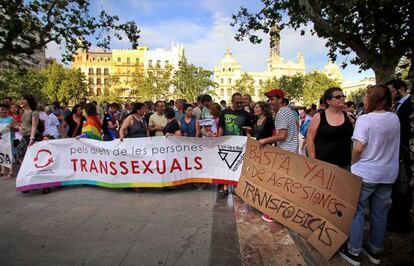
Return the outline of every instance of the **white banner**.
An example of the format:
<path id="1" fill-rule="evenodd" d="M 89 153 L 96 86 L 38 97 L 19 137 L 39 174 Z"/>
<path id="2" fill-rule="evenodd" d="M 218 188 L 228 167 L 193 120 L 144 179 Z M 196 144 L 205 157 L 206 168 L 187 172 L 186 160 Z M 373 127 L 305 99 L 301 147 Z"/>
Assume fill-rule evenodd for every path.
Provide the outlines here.
<path id="1" fill-rule="evenodd" d="M 164 137 L 145 138 L 117 140 L 106 142 L 87 139 L 67 139 L 44 141 L 35 144 L 28 149 L 16 181 L 16 187 L 18 191 L 24 191 L 32 189 L 79 184 L 87 184 L 108 187 L 157 187 L 172 186 L 195 182 L 233 184 L 237 184 L 241 171 L 246 142 L 246 137 L 235 136 L 216 138 Z"/>
<path id="2" fill-rule="evenodd" d="M 5 166 L 9 168 L 12 166 L 12 161 L 13 157 L 12 156 L 11 135 L 10 130 L 7 126 L 9 125 L 7 124 L 0 124 L 0 165 Z"/>

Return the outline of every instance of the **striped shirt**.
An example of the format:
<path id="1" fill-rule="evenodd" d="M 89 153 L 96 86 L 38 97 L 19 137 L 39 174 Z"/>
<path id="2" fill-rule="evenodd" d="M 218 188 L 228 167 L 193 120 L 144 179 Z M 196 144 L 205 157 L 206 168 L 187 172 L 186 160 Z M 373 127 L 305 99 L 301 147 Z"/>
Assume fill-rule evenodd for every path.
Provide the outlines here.
<path id="1" fill-rule="evenodd" d="M 282 107 L 278 112 L 275 118 L 275 127 L 276 131 L 283 129 L 287 129 L 287 138 L 282 141 L 277 141 L 277 146 L 280 148 L 291 152 L 298 153 L 299 143 L 298 132 L 298 128 L 297 123 L 292 111 L 289 107 Z"/>

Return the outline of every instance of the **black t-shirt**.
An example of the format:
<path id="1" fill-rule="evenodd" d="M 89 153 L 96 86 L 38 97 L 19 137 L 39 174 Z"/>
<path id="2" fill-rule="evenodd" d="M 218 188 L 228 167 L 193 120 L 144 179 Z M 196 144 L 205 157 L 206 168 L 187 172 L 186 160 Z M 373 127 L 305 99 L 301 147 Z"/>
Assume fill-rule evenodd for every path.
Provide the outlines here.
<path id="1" fill-rule="evenodd" d="M 219 127 L 223 129 L 224 133 L 224 135 L 239 135 L 237 136 L 245 135 L 245 130 L 244 132 L 243 127 L 251 127 L 251 122 L 249 113 L 244 110 L 238 110 L 226 109 L 221 113 L 219 121 Z"/>
<path id="2" fill-rule="evenodd" d="M 264 122 L 259 126 L 258 127 L 257 122 L 258 118 L 256 117 L 254 120 L 253 125 L 253 129 L 252 136 L 258 140 L 267 138 L 272 136 L 275 128 L 273 119 L 271 118 L 266 117 Z"/>
<path id="3" fill-rule="evenodd" d="M 67 135 L 70 139 L 71 138 L 81 135 L 83 125 L 86 120 L 87 119 L 83 116 L 81 116 L 79 127 L 78 124 L 74 121 L 73 116 L 73 114 L 69 114 L 65 120 L 68 126 L 68 130 Z"/>
<path id="4" fill-rule="evenodd" d="M 175 134 L 176 131 L 180 131 L 181 130 L 179 125 L 176 119 L 175 119 L 171 121 L 166 124 L 166 127 L 165 125 L 163 132 L 165 136 L 166 134 L 167 133 Z"/>

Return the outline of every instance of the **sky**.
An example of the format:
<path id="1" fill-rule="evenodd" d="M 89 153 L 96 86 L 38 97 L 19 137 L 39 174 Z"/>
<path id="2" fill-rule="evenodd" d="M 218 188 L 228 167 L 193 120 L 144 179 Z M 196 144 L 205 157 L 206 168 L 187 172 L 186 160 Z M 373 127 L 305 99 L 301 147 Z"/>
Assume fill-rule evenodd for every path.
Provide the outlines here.
<path id="1" fill-rule="evenodd" d="M 172 43 L 182 42 L 188 61 L 198 66 L 213 70 L 223 57 L 227 48 L 231 49 L 234 58 L 239 61 L 243 71 L 266 71 L 266 61 L 269 55 L 269 37 L 261 33 L 263 39 L 262 43 L 253 45 L 247 40 L 239 42 L 234 39 L 236 28 L 231 27 L 232 15 L 238 12 L 241 5 L 247 6 L 251 11 L 260 10 L 263 6 L 260 0 L 183 0 L 179 1 L 173 0 L 91 0 L 91 12 L 96 14 L 103 10 L 119 16 L 121 21 L 134 20 L 141 30 L 139 45 L 147 46 L 150 50 L 158 48 L 170 49 Z M 316 36 L 312 36 L 307 27 L 305 36 L 301 36 L 299 32 L 291 29 L 284 29 L 281 33 L 281 57 L 287 60 L 296 61 L 296 56 L 298 52 L 302 53 L 305 59 L 307 72 L 316 69 L 322 69 L 328 61 L 326 44 L 325 40 Z M 374 75 L 371 70 L 358 73 L 358 67 L 350 65 L 341 71 L 346 81 L 354 81 Z M 46 51 L 47 55 L 59 59 L 61 58 L 61 48 L 55 44 L 50 44 Z M 125 39 L 120 41 L 112 41 L 111 49 L 124 48 L 130 48 L 129 40 Z M 340 65 L 345 58 L 339 56 L 336 62 Z"/>

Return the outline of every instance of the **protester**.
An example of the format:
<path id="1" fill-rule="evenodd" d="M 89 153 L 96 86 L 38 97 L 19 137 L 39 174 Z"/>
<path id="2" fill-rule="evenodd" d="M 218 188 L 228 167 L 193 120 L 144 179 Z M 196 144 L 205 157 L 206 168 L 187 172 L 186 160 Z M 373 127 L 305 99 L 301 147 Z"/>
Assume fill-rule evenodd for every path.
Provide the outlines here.
<path id="1" fill-rule="evenodd" d="M 226 101 L 225 100 L 221 100 L 220 102 L 220 106 L 222 110 L 228 109 L 227 108 Z"/>
<path id="2" fill-rule="evenodd" d="M 200 127 L 198 119 L 193 115 L 193 105 L 189 104 L 185 104 L 183 108 L 184 114 L 184 115 L 179 121 L 182 133 L 183 136 L 192 137 L 199 137 L 200 135 Z"/>
<path id="3" fill-rule="evenodd" d="M 272 136 L 275 128 L 274 127 L 274 123 L 271 111 L 270 105 L 266 102 L 260 101 L 261 102 L 257 102 L 254 106 L 254 117 L 253 124 L 252 137 L 253 137 L 257 140 L 268 138 Z"/>
<path id="4" fill-rule="evenodd" d="M 167 119 L 164 115 L 165 109 L 165 102 L 163 101 L 159 101 L 155 102 L 156 112 L 150 116 L 148 125 L 150 133 L 151 131 L 156 136 L 164 136 L 163 130 L 167 123 Z"/>
<path id="5" fill-rule="evenodd" d="M 201 117 L 201 113 L 203 106 L 203 104 L 201 102 L 202 95 L 199 95 L 197 98 L 197 106 L 194 107 L 193 111 L 193 115 L 198 119 L 202 118 Z"/>
<path id="6" fill-rule="evenodd" d="M 201 113 L 200 119 L 210 119 L 211 117 L 210 111 L 209 111 L 213 103 L 214 103 L 212 98 L 210 95 L 206 94 L 204 94 L 203 96 L 202 94 L 200 101 L 203 107 Z"/>
<path id="7" fill-rule="evenodd" d="M 219 136 L 224 136 L 237 135 L 235 136 L 247 135 L 247 131 L 251 130 L 251 122 L 249 113 L 243 110 L 242 99 L 242 95 L 239 93 L 234 93 L 232 96 L 232 104 L 231 108 L 224 110 L 221 114 L 219 120 Z M 225 198 L 228 194 L 228 189 L 227 185 L 219 186 L 219 192 L 220 198 Z"/>
<path id="8" fill-rule="evenodd" d="M 24 94 L 21 98 L 20 103 L 23 108 L 22 121 L 21 126 L 22 138 L 17 148 L 17 159 L 19 163 L 22 163 L 28 146 L 34 145 L 35 140 L 40 140 L 40 136 L 41 132 L 38 131 L 39 115 L 37 111 L 36 112 L 37 105 L 36 101 L 33 95 L 29 94 Z"/>
<path id="9" fill-rule="evenodd" d="M 345 104 L 345 96 L 340 88 L 333 87 L 326 90 L 323 95 L 324 103 L 327 107 L 327 109 L 316 114 L 313 118 L 307 130 L 306 138 L 309 157 L 318 159 L 336 165 L 345 169 L 349 170 L 351 159 L 352 140 L 353 126 L 347 114 L 343 111 Z"/>
<path id="10" fill-rule="evenodd" d="M 270 137 L 265 138 L 258 140 L 262 145 L 275 143 L 280 148 L 291 152 L 298 153 L 299 144 L 298 133 L 298 126 L 295 118 L 290 108 L 284 105 L 284 91 L 280 89 L 273 89 L 265 94 L 268 98 L 269 104 L 276 114 L 275 117 L 275 124 L 276 134 Z M 268 222 L 272 222 L 274 220 L 267 215 L 262 215 L 262 219 Z"/>
<path id="11" fill-rule="evenodd" d="M 87 116 L 86 121 L 83 125 L 82 128 L 82 133 L 76 138 L 85 138 L 98 140 L 102 140 L 102 130 L 101 123 L 98 117 L 96 104 L 92 102 L 93 103 L 88 103 L 85 105 L 85 109 Z"/>
<path id="12" fill-rule="evenodd" d="M 177 120 L 175 118 L 175 113 L 174 109 L 169 107 L 170 108 L 166 108 L 165 111 L 164 115 L 167 120 L 167 124 L 165 126 L 163 130 L 163 134 L 166 136 L 182 136 L 181 130 Z"/>
<path id="13" fill-rule="evenodd" d="M 175 114 L 176 112 L 175 117 L 177 121 L 180 121 L 183 116 L 184 118 L 184 107 L 186 103 L 185 99 L 177 99 L 175 102 L 175 107 L 176 109 Z"/>
<path id="14" fill-rule="evenodd" d="M 344 104 L 346 105 L 345 110 L 346 111 L 349 118 L 352 124 L 355 125 L 356 121 L 355 108 L 355 103 L 351 101 L 348 101 Z"/>
<path id="15" fill-rule="evenodd" d="M 43 125 L 46 125 L 48 119 L 48 115 L 46 114 L 45 109 L 43 105 L 39 104 L 37 108 L 37 110 L 39 114 L 39 119 L 42 121 Z"/>
<path id="16" fill-rule="evenodd" d="M 146 106 L 142 103 L 134 103 L 130 114 L 125 120 L 120 130 L 120 139 L 122 142 L 124 138 L 137 138 L 148 137 L 150 136 L 148 127 L 144 117 L 146 112 Z"/>
<path id="17" fill-rule="evenodd" d="M 16 104 L 12 104 L 10 105 L 9 116 L 13 117 L 13 119 L 15 122 L 13 130 L 14 132 L 13 148 L 14 157 L 16 154 L 15 155 L 16 150 L 15 149 L 18 145 L 22 137 L 22 134 L 20 130 L 22 121 L 22 115 L 20 110 L 20 106 Z"/>
<path id="18" fill-rule="evenodd" d="M 8 107 L 6 108 L 9 109 L 11 104 L 12 104 L 12 98 L 7 96 L 3 98 L 2 104 Z"/>
<path id="19" fill-rule="evenodd" d="M 53 112 L 53 110 L 52 106 L 46 106 L 45 108 L 45 112 L 47 115 L 47 120 L 45 124 L 45 130 L 44 135 L 46 139 L 58 139 L 63 135 L 59 120 Z"/>
<path id="20" fill-rule="evenodd" d="M 248 94 L 244 94 L 242 97 L 242 101 L 243 109 L 247 112 L 248 112 L 251 117 L 253 118 L 254 116 L 253 104 L 252 97 Z"/>
<path id="21" fill-rule="evenodd" d="M 403 80 L 395 79 L 385 83 L 391 91 L 393 99 L 395 102 L 394 112 L 395 110 L 400 122 L 400 145 L 399 149 L 400 155 L 400 173 L 396 183 L 395 183 L 392 195 L 392 203 L 388 218 L 388 229 L 390 232 L 401 233 L 406 233 L 410 232 L 412 221 L 410 211 L 412 204 L 412 188 L 409 184 L 412 177 L 412 173 L 410 155 L 410 139 L 412 126 L 410 122 L 410 117 L 414 111 L 410 99 L 410 95 L 407 91 L 407 85 Z"/>
<path id="22" fill-rule="evenodd" d="M 105 112 L 102 106 L 98 105 L 99 104 L 95 101 L 92 101 L 92 103 L 96 106 L 96 110 L 97 116 L 102 126 L 103 123 L 103 120 L 105 116 Z M 85 110 L 86 112 L 86 107 Z"/>
<path id="23" fill-rule="evenodd" d="M 0 130 L 0 138 L 2 138 L 4 134 L 10 132 L 10 142 L 12 146 L 13 140 L 13 136 L 14 134 L 13 129 L 15 125 L 15 120 L 14 122 L 13 117 L 7 115 L 9 111 L 9 106 L 3 103 L 4 104 L 0 104 L 0 124 L 4 124 L 8 125 L 2 130 Z M 14 177 L 13 171 L 13 167 L 8 168 L 8 173 L 6 173 L 7 167 L 2 165 L 0 171 L 0 176 L 5 176 L 5 179 L 10 179 Z M 13 158 L 10 158 L 11 162 L 13 162 Z"/>
<path id="24" fill-rule="evenodd" d="M 118 130 L 119 126 L 119 122 L 117 118 L 119 109 L 119 104 L 115 102 L 113 102 L 109 107 L 108 111 L 105 115 L 104 120 L 102 124 L 103 138 L 104 141 L 110 141 L 119 138 L 119 134 Z"/>
<path id="25" fill-rule="evenodd" d="M 61 132 L 65 132 L 64 138 L 65 137 L 72 138 L 74 138 L 78 136 L 82 133 L 82 129 L 83 125 L 86 120 L 86 119 L 83 115 L 84 110 L 82 106 L 83 105 L 77 104 L 72 108 L 72 114 L 67 117 L 61 124 Z M 67 131 L 66 133 L 65 128 L 67 124 Z"/>
<path id="26" fill-rule="evenodd" d="M 69 117 L 72 113 L 69 108 L 69 106 L 67 102 L 62 102 L 62 105 L 61 106 L 63 111 L 64 117 L 65 121 L 67 117 Z"/>
<path id="27" fill-rule="evenodd" d="M 347 261 L 353 265 L 360 265 L 361 258 L 360 257 L 361 252 L 365 254 L 372 263 L 376 264 L 380 264 L 380 255 L 384 247 L 384 240 L 386 231 L 387 215 L 389 202 L 391 198 L 392 186 L 397 177 L 399 165 L 399 159 L 400 129 L 398 116 L 391 112 L 391 94 L 388 88 L 383 85 L 375 85 L 367 90 L 367 94 L 364 98 L 365 106 L 365 114 L 358 118 L 353 136 L 354 146 L 352 157 L 353 164 L 351 169 L 352 173 L 362 177 L 363 181 L 356 212 L 353 219 L 349 236 L 348 242 L 344 244 L 340 250 L 340 255 Z M 368 245 L 363 245 L 365 205 L 369 203 L 370 236 L 368 241 Z"/>
<path id="28" fill-rule="evenodd" d="M 210 117 L 202 120 L 200 123 L 201 130 L 202 136 L 207 137 L 217 137 L 218 135 L 219 123 L 219 119 L 222 111 L 220 105 L 214 102 L 209 110 L 210 114 Z"/>

